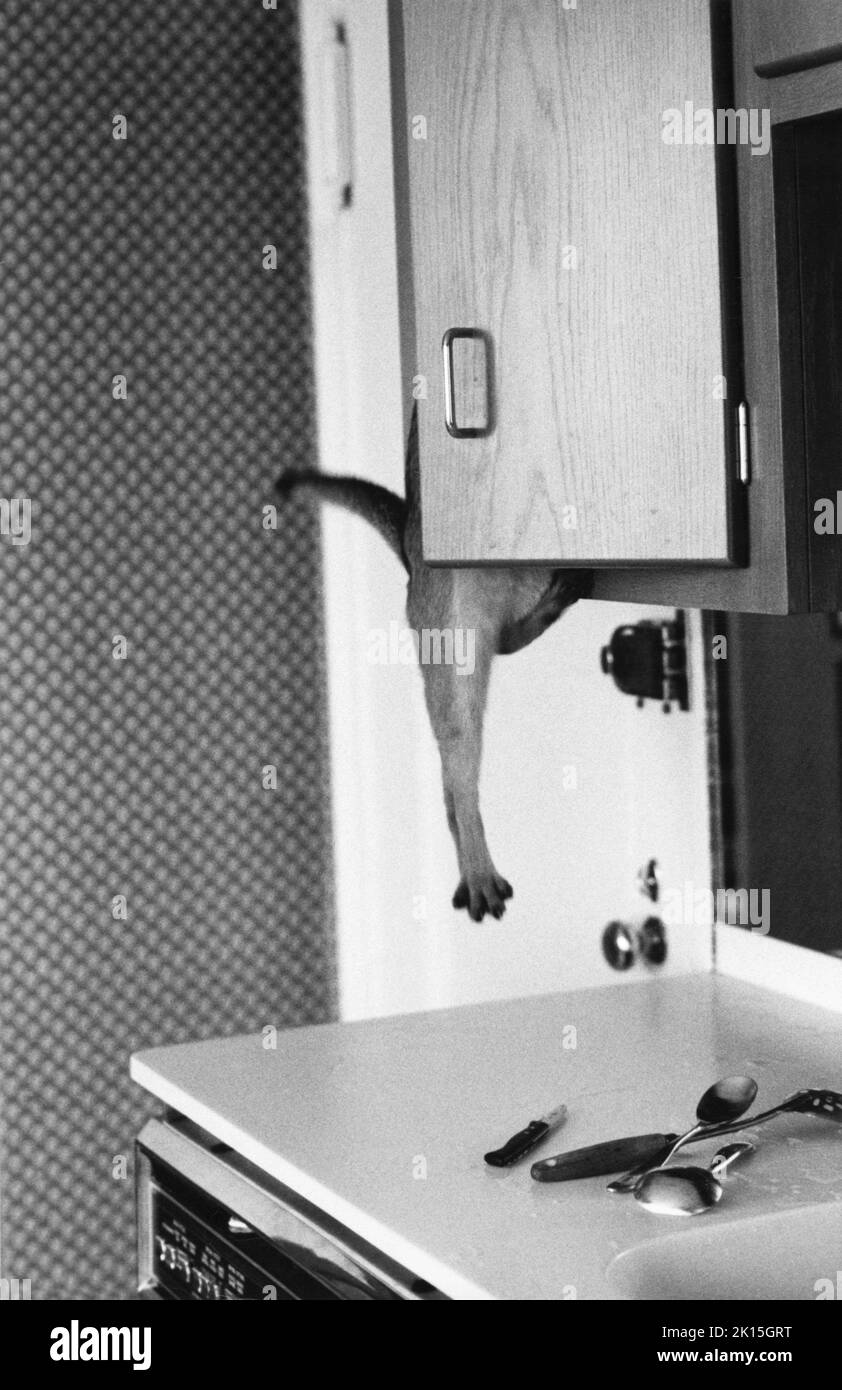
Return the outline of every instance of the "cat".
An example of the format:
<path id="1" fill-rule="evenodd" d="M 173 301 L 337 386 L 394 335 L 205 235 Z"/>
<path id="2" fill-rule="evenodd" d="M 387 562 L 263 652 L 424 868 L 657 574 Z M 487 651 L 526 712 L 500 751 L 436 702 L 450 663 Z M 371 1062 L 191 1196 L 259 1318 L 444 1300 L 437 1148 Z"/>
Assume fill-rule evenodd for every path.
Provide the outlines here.
<path id="1" fill-rule="evenodd" d="M 466 631 L 474 634 L 473 668 L 469 674 L 452 663 L 426 661 L 421 665 L 427 709 L 440 754 L 446 816 L 455 847 L 461 877 L 452 899 L 454 908 L 465 908 L 475 922 L 487 915 L 500 919 L 514 890 L 494 866 L 485 837 L 479 806 L 479 779 L 484 711 L 493 656 L 515 653 L 536 639 L 576 601 L 591 594 L 593 572 L 537 566 L 504 568 L 436 567 L 424 563 L 422 547 L 417 404 L 412 413 L 405 472 L 405 499 L 377 484 L 357 478 L 297 470 L 283 472 L 275 487 L 283 499 L 302 487 L 365 518 L 389 544 L 408 572 L 407 614 L 412 631 Z"/>

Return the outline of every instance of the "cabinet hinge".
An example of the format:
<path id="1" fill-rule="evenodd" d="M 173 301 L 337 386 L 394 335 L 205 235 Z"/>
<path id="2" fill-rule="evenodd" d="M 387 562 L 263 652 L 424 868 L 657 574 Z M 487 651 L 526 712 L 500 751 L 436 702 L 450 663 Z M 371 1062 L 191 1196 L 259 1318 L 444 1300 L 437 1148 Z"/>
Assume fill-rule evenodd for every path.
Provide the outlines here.
<path id="1" fill-rule="evenodd" d="M 331 188 L 335 211 L 350 208 L 353 198 L 353 150 L 351 73 L 348 34 L 344 22 L 338 21 L 332 25 L 332 33 L 323 50 L 323 126 L 325 147 L 326 179 Z"/>
<path id="2" fill-rule="evenodd" d="M 749 415 L 747 403 L 743 402 L 738 406 L 737 417 L 738 451 L 738 473 L 739 481 L 743 484 L 749 484 L 751 480 L 751 461 L 749 427 Z"/>

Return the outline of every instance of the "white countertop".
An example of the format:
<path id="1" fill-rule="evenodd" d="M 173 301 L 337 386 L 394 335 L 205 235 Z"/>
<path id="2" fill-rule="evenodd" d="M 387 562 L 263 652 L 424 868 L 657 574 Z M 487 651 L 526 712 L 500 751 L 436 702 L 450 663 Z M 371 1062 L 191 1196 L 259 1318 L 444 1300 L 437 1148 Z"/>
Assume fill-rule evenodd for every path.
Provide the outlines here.
<path id="1" fill-rule="evenodd" d="M 758 1107 L 766 1109 L 803 1085 L 842 1087 L 842 1016 L 732 979 L 698 975 L 345 1024 L 279 1031 L 275 1050 L 265 1050 L 260 1034 L 144 1050 L 131 1059 L 136 1082 L 411 1270 L 455 1299 L 600 1299 L 620 1296 L 605 1273 L 616 1254 L 690 1226 L 818 1202 L 842 1202 L 842 1126 L 805 1116 L 787 1116 L 755 1131 L 758 1153 L 729 1180 L 721 1206 L 693 1221 L 652 1215 L 630 1198 L 609 1195 L 603 1178 L 564 1184 L 538 1184 L 528 1172 L 537 1157 L 627 1134 L 689 1128 L 699 1095 L 719 1076 L 745 1072 L 758 1079 Z M 565 1125 L 518 1165 L 501 1171 L 487 1168 L 481 1155 L 563 1100 L 570 1110 Z M 701 1160 L 713 1152 L 710 1145 L 689 1150 Z"/>

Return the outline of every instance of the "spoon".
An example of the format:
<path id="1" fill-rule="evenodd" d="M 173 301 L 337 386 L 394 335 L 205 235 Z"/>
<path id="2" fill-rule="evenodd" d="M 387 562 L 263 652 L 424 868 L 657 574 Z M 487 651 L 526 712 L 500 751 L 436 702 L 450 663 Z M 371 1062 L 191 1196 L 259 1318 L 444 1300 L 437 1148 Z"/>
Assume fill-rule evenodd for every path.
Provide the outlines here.
<path id="1" fill-rule="evenodd" d="M 702 1095 L 696 1110 L 697 1123 L 666 1150 L 657 1164 L 642 1162 L 608 1185 L 608 1190 L 614 1193 L 630 1192 L 634 1190 L 640 1177 L 655 1167 L 660 1167 L 666 1164 L 681 1147 L 704 1135 L 706 1129 L 735 1121 L 751 1106 L 757 1093 L 757 1084 L 752 1077 L 738 1075 L 719 1080 Z"/>
<path id="2" fill-rule="evenodd" d="M 697 1166 L 679 1166 L 671 1168 L 660 1168 L 646 1173 L 639 1181 L 634 1191 L 635 1199 L 649 1210 L 660 1214 L 681 1215 L 701 1214 L 719 1202 L 723 1192 L 722 1179 L 733 1162 L 754 1152 L 754 1145 L 746 1141 L 725 1145 L 717 1152 L 708 1168 Z"/>
<path id="3" fill-rule="evenodd" d="M 806 1088 L 793 1093 L 782 1102 L 768 1110 L 716 1127 L 716 1137 L 748 1128 L 753 1128 L 785 1113 L 807 1113 L 817 1117 L 826 1117 L 842 1124 L 842 1093 L 833 1090 L 813 1088 Z"/>

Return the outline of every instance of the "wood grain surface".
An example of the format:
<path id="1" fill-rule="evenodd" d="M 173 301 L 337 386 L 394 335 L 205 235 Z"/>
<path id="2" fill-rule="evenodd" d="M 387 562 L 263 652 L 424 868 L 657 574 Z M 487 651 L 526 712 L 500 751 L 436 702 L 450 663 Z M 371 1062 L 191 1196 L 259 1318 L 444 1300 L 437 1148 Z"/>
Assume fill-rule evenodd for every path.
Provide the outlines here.
<path id="1" fill-rule="evenodd" d="M 403 0 L 414 305 L 417 330 L 417 372 L 427 379 L 429 394 L 420 411 L 425 554 L 429 560 L 449 563 L 559 561 L 612 565 L 678 561 L 727 563 L 731 556 L 726 412 L 736 407 L 715 389 L 724 369 L 715 149 L 710 145 L 667 145 L 662 138 L 664 110 L 714 105 L 708 0 L 590 0 L 569 11 L 557 0 Z M 494 430 L 487 438 L 453 439 L 445 431 L 441 342 L 446 328 L 473 325 L 489 334 L 494 354 Z"/>

